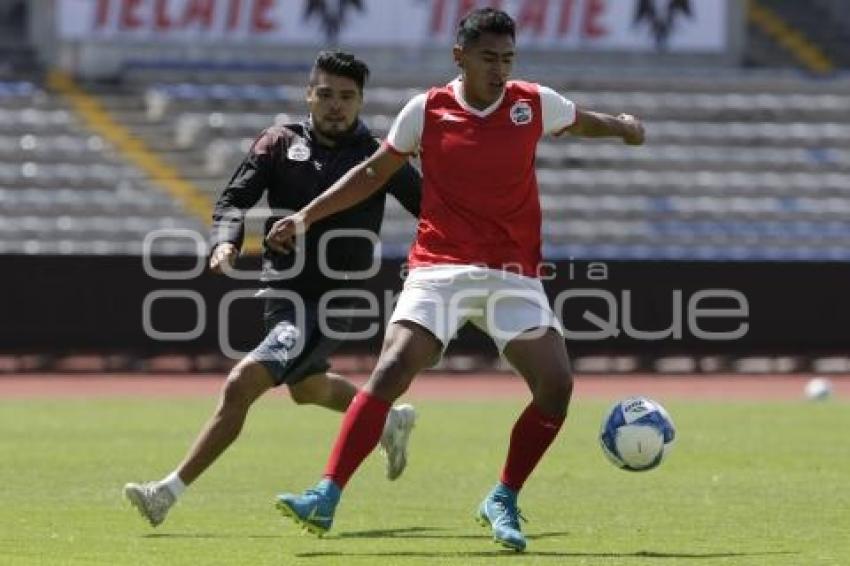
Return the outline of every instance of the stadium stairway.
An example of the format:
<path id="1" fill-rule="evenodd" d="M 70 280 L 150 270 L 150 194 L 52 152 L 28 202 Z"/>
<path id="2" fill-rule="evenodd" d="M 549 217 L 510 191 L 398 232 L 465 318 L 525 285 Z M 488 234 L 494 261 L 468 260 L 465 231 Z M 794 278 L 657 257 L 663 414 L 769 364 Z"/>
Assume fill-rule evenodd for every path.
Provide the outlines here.
<path id="1" fill-rule="evenodd" d="M 203 230 L 202 224 L 185 213 L 177 203 L 162 192 L 137 168 L 129 165 L 108 141 L 91 131 L 62 98 L 43 86 L 38 80 L 0 81 L 0 253 L 27 254 L 141 254 L 145 237 L 154 230 L 171 229 Z M 159 253 L 187 253 L 189 242 L 168 241 L 159 249 Z"/>
<path id="2" fill-rule="evenodd" d="M 850 19 L 847 15 L 847 1 L 819 0 L 810 0 L 806 2 L 801 2 L 797 0 L 759 0 L 760 4 L 773 11 L 785 22 L 793 22 L 793 27 L 797 30 L 810 42 L 818 47 L 836 68 L 850 69 Z"/>

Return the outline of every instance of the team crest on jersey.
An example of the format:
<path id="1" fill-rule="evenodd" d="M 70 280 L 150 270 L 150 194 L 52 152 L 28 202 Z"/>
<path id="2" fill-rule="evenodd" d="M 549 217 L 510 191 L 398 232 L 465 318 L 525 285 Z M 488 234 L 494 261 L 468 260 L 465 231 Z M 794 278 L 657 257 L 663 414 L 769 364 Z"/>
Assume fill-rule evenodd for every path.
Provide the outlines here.
<path id="1" fill-rule="evenodd" d="M 533 112 L 529 103 L 524 100 L 519 100 L 510 108 L 510 118 L 515 125 L 525 125 L 530 123 L 533 118 Z"/>
<path id="2" fill-rule="evenodd" d="M 299 162 L 307 161 L 310 157 L 311 153 L 304 140 L 297 137 L 293 144 L 289 146 L 287 153 L 287 158 L 293 161 L 301 161 Z"/>

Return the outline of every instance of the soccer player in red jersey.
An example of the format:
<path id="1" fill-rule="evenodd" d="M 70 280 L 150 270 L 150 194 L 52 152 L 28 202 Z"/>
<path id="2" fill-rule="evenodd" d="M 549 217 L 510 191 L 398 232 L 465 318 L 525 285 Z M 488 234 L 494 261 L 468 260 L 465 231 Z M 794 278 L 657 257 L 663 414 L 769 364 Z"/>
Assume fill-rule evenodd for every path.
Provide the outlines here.
<path id="1" fill-rule="evenodd" d="M 468 320 L 489 334 L 505 358 L 527 382 L 533 398 L 514 425 L 500 481 L 483 500 L 477 514 L 482 524 L 491 526 L 496 543 L 521 552 L 527 543 L 519 527 L 518 492 L 555 438 L 565 419 L 572 389 L 570 367 L 560 324 L 549 305 L 537 275 L 541 257 L 541 213 L 534 165 L 537 142 L 545 134 L 620 138 L 629 145 L 643 144 L 643 125 L 630 115 L 613 116 L 580 109 L 552 89 L 533 83 L 509 80 L 515 57 L 515 24 L 503 11 L 487 8 L 475 10 L 460 22 L 453 54 L 462 74 L 458 79 L 413 98 L 401 111 L 382 146 L 366 162 L 354 167 L 322 195 L 294 215 L 278 221 L 266 235 L 270 247 L 286 253 L 293 245 L 293 237 L 319 220 L 358 203 L 376 191 L 413 154 L 420 155 L 423 175 L 422 207 L 416 239 L 409 253 L 410 272 L 387 330 L 379 360 L 369 381 L 350 404 L 320 483 L 302 495 L 278 495 L 277 509 L 316 534 L 329 530 L 342 488 L 378 442 L 390 405 L 404 393 L 417 373 L 435 363 L 459 327 Z"/>

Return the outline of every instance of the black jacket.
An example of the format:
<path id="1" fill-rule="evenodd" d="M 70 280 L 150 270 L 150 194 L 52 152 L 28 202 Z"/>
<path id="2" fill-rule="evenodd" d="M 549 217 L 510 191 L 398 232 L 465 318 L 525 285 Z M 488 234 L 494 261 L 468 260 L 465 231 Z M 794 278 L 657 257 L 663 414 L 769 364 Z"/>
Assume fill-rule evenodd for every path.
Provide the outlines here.
<path id="1" fill-rule="evenodd" d="M 307 122 L 271 127 L 260 135 L 234 174 L 216 204 L 211 233 L 211 247 L 223 242 L 230 242 L 241 248 L 243 238 L 245 213 L 258 202 L 266 190 L 269 207 L 273 212 L 264 225 L 266 234 L 276 220 L 305 206 L 328 188 L 345 173 L 374 153 L 379 144 L 364 124 L 359 121 L 352 132 L 332 147 L 323 146 L 313 137 L 311 123 Z M 262 282 L 267 286 L 295 291 L 306 298 L 317 298 L 326 291 L 352 285 L 346 278 L 330 277 L 320 271 L 319 242 L 323 235 L 333 229 L 352 229 L 367 230 L 377 237 L 382 223 L 387 192 L 391 193 L 415 218 L 420 214 L 421 178 L 413 166 L 405 165 L 380 191 L 362 203 L 313 224 L 306 233 L 304 249 L 285 255 L 272 253 L 264 243 Z M 374 244 L 364 237 L 333 237 L 326 245 L 326 264 L 335 271 L 345 272 L 365 270 L 381 259 L 374 257 Z M 276 273 L 292 268 L 300 253 L 305 265 L 292 276 L 281 279 Z"/>

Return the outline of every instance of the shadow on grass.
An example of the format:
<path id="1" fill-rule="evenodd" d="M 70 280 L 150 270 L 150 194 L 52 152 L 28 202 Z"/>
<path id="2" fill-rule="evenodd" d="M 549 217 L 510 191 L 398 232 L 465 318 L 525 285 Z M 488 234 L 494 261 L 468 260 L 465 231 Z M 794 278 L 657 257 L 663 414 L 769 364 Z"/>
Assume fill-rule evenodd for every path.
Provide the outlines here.
<path id="1" fill-rule="evenodd" d="M 157 539 L 276 539 L 281 538 L 280 535 L 244 535 L 221 533 L 149 533 L 142 536 L 142 538 Z"/>
<path id="2" fill-rule="evenodd" d="M 381 529 L 347 532 L 343 532 L 336 535 L 332 535 L 333 538 L 343 539 L 356 538 L 376 538 L 425 539 L 479 539 L 486 538 L 487 535 L 477 534 L 451 534 L 447 533 L 448 529 L 433 527 L 405 527 L 407 528 L 389 529 Z M 569 534 L 568 532 L 543 532 L 541 533 L 526 534 L 526 539 L 533 540 L 565 536 Z"/>
<path id="3" fill-rule="evenodd" d="M 733 552 L 711 553 L 671 553 L 648 551 L 642 551 L 631 553 L 604 553 L 560 552 L 547 551 L 537 552 L 523 552 L 522 556 L 554 557 L 567 558 L 636 558 L 659 559 L 720 559 L 741 557 L 790 555 L 799 554 L 795 552 L 745 552 L 737 553 Z M 427 552 L 421 551 L 380 552 L 372 553 L 326 552 L 310 552 L 293 554 L 298 558 L 360 557 L 374 557 L 447 558 L 477 557 L 498 558 L 515 558 L 519 553 L 506 550 L 488 551 Z"/>
<path id="4" fill-rule="evenodd" d="M 792 555 L 799 553 L 786 551 L 746 552 L 711 552 L 699 553 L 677 552 L 662 552 L 645 550 L 629 553 L 602 552 L 594 553 L 546 551 L 528 552 L 524 555 L 544 557 L 605 558 L 685 559 L 721 559 L 741 557 Z M 487 535 L 477 534 L 453 534 L 444 528 L 415 526 L 395 529 L 380 529 L 340 533 L 328 539 L 381 539 L 477 539 L 483 541 L 487 540 Z M 478 557 L 513 557 L 518 553 L 500 549 L 488 551 L 447 551 L 443 552 L 409 551 L 362 553 L 338 552 L 312 552 L 298 553 L 293 556 L 301 558 L 358 557 L 400 557 L 423 558 Z M 525 536 L 530 540 L 538 540 L 568 536 L 569 532 L 559 531 L 530 533 Z"/>

